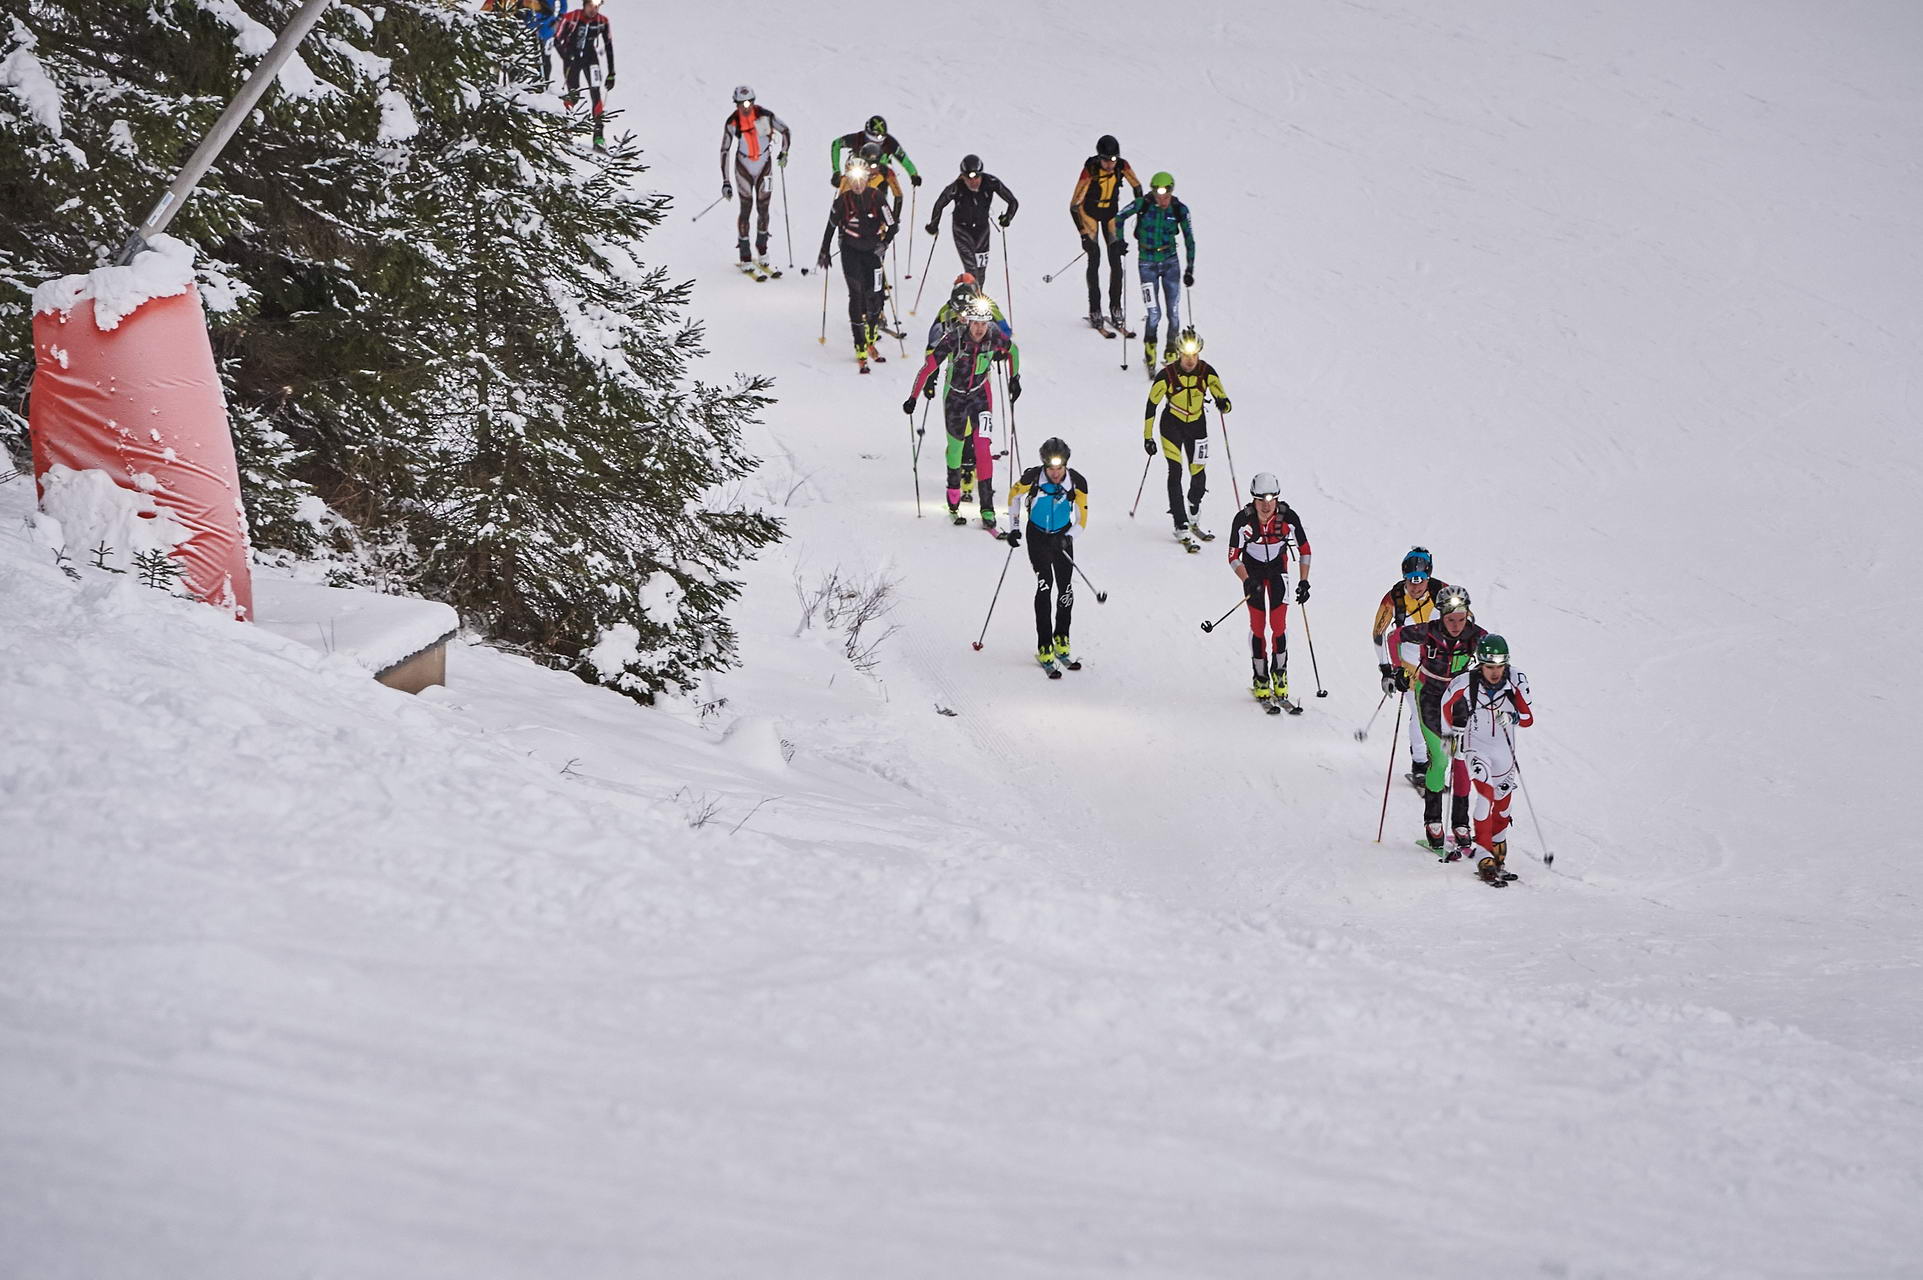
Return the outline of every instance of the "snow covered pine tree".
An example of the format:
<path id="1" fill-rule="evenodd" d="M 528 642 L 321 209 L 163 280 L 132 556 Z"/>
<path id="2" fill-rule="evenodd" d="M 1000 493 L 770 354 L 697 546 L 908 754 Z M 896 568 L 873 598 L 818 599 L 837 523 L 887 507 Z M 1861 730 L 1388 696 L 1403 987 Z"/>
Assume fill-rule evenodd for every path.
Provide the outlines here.
<path id="1" fill-rule="evenodd" d="M 688 379 L 702 336 L 685 318 L 686 291 L 637 261 L 633 249 L 665 213 L 665 197 L 632 195 L 638 149 L 619 141 L 600 159 L 577 143 L 565 119 L 537 105 L 538 62 L 516 18 L 424 0 L 391 0 L 380 7 L 332 7 L 169 230 L 194 245 L 233 414 L 256 547 L 308 555 L 324 522 L 342 580 L 374 579 L 452 602 L 477 629 L 644 700 L 730 661 L 734 634 L 721 610 L 740 590 L 730 572 L 779 533 L 777 522 L 712 496 L 753 467 L 738 437 L 766 401 L 764 379 L 712 387 Z M 11 215 L 0 226 L 0 389 L 11 408 L 31 375 L 27 290 L 110 254 L 171 176 L 183 134 L 200 136 L 296 6 L 292 0 L 161 0 L 132 10 L 117 0 L 20 0 L 21 18 L 0 32 L 0 199 Z M 16 443 L 23 425 L 8 409 L 0 426 Z"/>

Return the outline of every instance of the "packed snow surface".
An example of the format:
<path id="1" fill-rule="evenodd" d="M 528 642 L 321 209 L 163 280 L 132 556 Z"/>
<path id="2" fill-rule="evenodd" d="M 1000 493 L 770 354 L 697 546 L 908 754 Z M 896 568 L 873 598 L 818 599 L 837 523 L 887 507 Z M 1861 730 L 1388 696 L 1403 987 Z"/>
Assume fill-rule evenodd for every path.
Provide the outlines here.
<path id="1" fill-rule="evenodd" d="M 779 376 L 754 485 L 792 537 L 748 572 L 743 669 L 654 711 L 478 645 L 451 654 L 449 687 L 414 700 L 374 686 L 360 666 L 86 567 L 71 582 L 23 529 L 31 481 L 0 483 L 0 1146 L 0 1230 L 10 1275 L 1913 1276 L 1923 1254 L 1923 996 L 1902 640 L 1923 622 L 1907 580 L 1918 482 L 1923 16 L 1906 4 L 1549 7 L 1489 0 L 1202 9 L 1008 7 L 963 58 L 950 11 L 894 10 L 887 57 L 849 59 L 849 12 L 806 1 L 783 10 L 784 38 L 719 51 L 706 12 L 651 8 L 648 40 L 707 54 L 662 64 L 617 99 L 679 207 L 639 256 L 694 277 L 716 376 L 746 368 Z M 1024 352 L 1023 451 L 1059 433 L 1091 485 L 1092 513 L 1074 634 L 1088 667 L 1054 683 L 1036 673 L 1026 563 L 1015 564 L 975 653 L 1006 552 L 979 531 L 916 515 L 901 347 L 868 378 L 852 372 L 840 274 L 800 276 L 758 284 L 736 273 L 714 165 L 729 88 L 746 80 L 797 130 L 786 182 L 798 266 L 811 263 L 828 205 L 827 142 L 881 109 L 926 175 L 900 255 L 912 355 L 957 262 L 918 229 L 963 151 L 976 151 L 1024 202 L 993 267 Z M 1081 321 L 1085 294 L 1065 207 L 1078 165 L 1110 131 L 1140 175 L 1171 169 L 1201 236 L 1192 314 L 1236 405 L 1211 459 L 1206 522 L 1226 532 L 1237 476 L 1273 469 L 1313 534 L 1315 596 L 1289 620 L 1299 719 L 1255 712 L 1238 621 L 1201 633 L 1238 595 L 1219 548 L 1189 558 L 1171 541 L 1157 462 L 1133 518 L 1145 378 Z M 1496 893 L 1413 849 L 1419 802 L 1397 783 L 1376 844 L 1385 770 L 1402 762 L 1389 710 L 1356 742 L 1379 698 L 1367 624 L 1404 550 L 1420 541 L 1512 644 L 1538 704 L 1518 751 L 1555 867 L 1519 803 L 1513 887 Z M 897 587 L 872 676 L 797 601 L 829 576 Z M 940 515 L 940 424 L 920 457 L 923 513 Z"/>

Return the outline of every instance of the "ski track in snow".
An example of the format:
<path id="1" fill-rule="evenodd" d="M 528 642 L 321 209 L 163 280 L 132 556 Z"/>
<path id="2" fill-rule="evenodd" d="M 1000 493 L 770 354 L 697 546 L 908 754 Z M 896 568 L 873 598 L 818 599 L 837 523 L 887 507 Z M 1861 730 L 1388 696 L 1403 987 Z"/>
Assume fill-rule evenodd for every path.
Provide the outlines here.
<path id="1" fill-rule="evenodd" d="M 620 99 L 678 205 L 642 255 L 693 277 L 717 373 L 753 367 L 779 378 L 751 488 L 789 522 L 790 540 L 752 567 L 739 615 L 746 666 L 655 712 L 487 648 L 458 648 L 447 689 L 406 700 L 350 667 L 96 573 L 70 585 L 21 531 L 27 485 L 0 484 L 0 1097 L 0 1238 L 18 1275 L 1504 1275 L 1909 1274 L 1923 1255 L 1923 992 L 1899 736 L 1915 706 L 1884 643 L 1919 621 L 1899 582 L 1917 474 L 1918 124 L 1902 107 L 1923 33 L 1901 8 L 1540 11 L 1469 0 L 1225 9 L 1193 34 L 1169 111 L 1126 106 L 1139 29 L 1046 5 L 1007 13 L 993 56 L 956 83 L 948 16 L 897 15 L 902 56 L 851 76 L 840 44 L 803 37 L 672 68 Z M 1031 573 L 1017 551 L 982 652 L 971 651 L 1006 549 L 941 518 L 939 421 L 917 522 L 898 404 L 913 358 L 852 374 L 839 270 L 831 270 L 826 348 L 814 275 L 753 284 L 733 271 L 731 229 L 685 216 L 713 199 L 716 127 L 742 79 L 797 130 L 788 183 L 797 263 L 812 261 L 827 203 L 826 142 L 883 107 L 925 174 L 913 240 L 960 153 L 975 149 L 1024 201 L 1008 240 L 1026 441 L 1066 436 L 1094 498 L 1075 607 L 1081 670 L 1049 683 L 1032 663 Z M 1272 468 L 1312 529 L 1320 700 L 1292 608 L 1294 718 L 1250 707 L 1240 615 L 1200 633 L 1239 594 L 1217 541 L 1190 557 L 1172 545 L 1155 472 L 1132 521 L 1145 375 L 1080 323 L 1081 268 L 1040 284 L 1076 247 L 1062 214 L 1076 164 L 1110 130 L 1143 176 L 1166 166 L 1197 213 L 1199 322 L 1236 405 L 1228 426 L 1239 479 Z M 1418 802 L 1399 782 L 1373 842 L 1393 708 L 1355 744 L 1379 695 L 1365 627 L 1412 541 L 1510 638 L 1540 700 L 1522 764 L 1558 863 L 1497 894 L 1411 848 Z M 795 589 L 833 568 L 900 579 L 877 679 L 857 673 L 819 626 L 796 635 Z M 651 12 L 651 40 L 711 48 L 707 13 Z M 1207 520 L 1226 536 L 1228 472 L 1218 424 Z M 840 11 L 804 2 L 782 16 L 796 32 L 831 29 Z M 945 226 L 930 292 L 956 270 Z M 1515 845 L 1539 850 L 1520 800 Z"/>

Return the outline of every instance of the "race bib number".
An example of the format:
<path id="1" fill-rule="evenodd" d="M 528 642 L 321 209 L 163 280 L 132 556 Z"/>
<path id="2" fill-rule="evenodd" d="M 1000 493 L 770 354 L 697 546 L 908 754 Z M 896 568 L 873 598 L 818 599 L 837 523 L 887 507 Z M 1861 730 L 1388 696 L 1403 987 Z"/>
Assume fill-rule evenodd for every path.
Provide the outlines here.
<path id="1" fill-rule="evenodd" d="M 1209 441 L 1205 438 L 1198 440 L 1194 443 L 1193 455 L 1194 459 L 1198 464 L 1207 462 Z"/>
<path id="2" fill-rule="evenodd" d="M 984 411 L 978 415 L 977 426 L 977 433 L 984 438 L 992 438 L 993 432 L 993 417 L 992 412 Z"/>
<path id="3" fill-rule="evenodd" d="M 878 268 L 874 273 L 871 288 L 877 292 L 883 292 L 885 284 L 885 274 L 884 269 Z"/>
<path id="4" fill-rule="evenodd" d="M 603 86 L 605 79 L 605 73 L 602 67 L 597 63 L 591 67 L 589 72 L 590 84 L 597 88 Z"/>

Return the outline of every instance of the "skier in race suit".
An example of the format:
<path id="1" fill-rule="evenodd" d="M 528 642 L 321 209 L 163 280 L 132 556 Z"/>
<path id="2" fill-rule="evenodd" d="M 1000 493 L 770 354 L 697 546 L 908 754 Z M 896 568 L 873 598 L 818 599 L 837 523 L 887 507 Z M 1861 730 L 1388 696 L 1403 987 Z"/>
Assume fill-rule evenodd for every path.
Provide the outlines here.
<path id="1" fill-rule="evenodd" d="M 1519 782 L 1512 730 L 1534 724 L 1527 676 L 1509 666 L 1509 648 L 1505 638 L 1490 633 L 1477 644 L 1474 666 L 1454 677 L 1442 698 L 1441 715 L 1458 743 L 1452 771 L 1452 794 L 1469 801 L 1474 846 L 1480 853 L 1476 869 L 1486 880 L 1504 871 L 1510 802 Z"/>
<path id="2" fill-rule="evenodd" d="M 1206 399 L 1212 396 L 1224 415 L 1232 409 L 1215 369 L 1199 357 L 1205 343 L 1192 327 L 1183 329 L 1175 357 L 1152 378 L 1145 410 L 1143 450 L 1152 458 L 1156 452 L 1156 406 L 1166 400 L 1160 421 L 1160 451 L 1167 464 L 1167 493 L 1175 537 L 1186 544 L 1194 537 L 1212 539 L 1214 535 L 1200 526 L 1199 507 L 1206 490 L 1207 438 Z M 1185 465 L 1189 481 L 1185 504 L 1182 481 Z"/>
<path id="3" fill-rule="evenodd" d="M 1435 618 L 1435 599 L 1449 584 L 1432 577 L 1433 557 L 1426 547 L 1414 546 L 1402 561 L 1402 575 L 1384 595 L 1372 623 L 1371 638 L 1377 654 L 1383 692 L 1396 693 L 1406 704 L 1412 780 L 1419 788 L 1429 766 L 1429 755 L 1415 696 L 1409 686 L 1416 673 L 1411 667 L 1399 685 L 1395 677 L 1397 666 L 1385 641 L 1390 630 L 1408 623 L 1426 622 Z"/>
<path id="4" fill-rule="evenodd" d="M 913 416 L 917 394 L 932 399 L 935 393 L 934 372 L 946 360 L 944 410 L 947 435 L 947 502 L 951 518 L 958 521 L 964 449 L 972 448 L 982 527 L 996 529 L 993 486 L 994 431 L 992 373 L 995 362 L 1008 362 L 1007 386 L 1011 403 L 1021 395 L 1019 348 L 995 325 L 988 307 L 980 304 L 970 309 L 965 322 L 942 335 L 928 353 L 902 410 Z"/>
<path id="5" fill-rule="evenodd" d="M 1127 160 L 1120 157 L 1119 142 L 1111 135 L 1104 135 L 1098 140 L 1096 154 L 1086 158 L 1071 198 L 1070 211 L 1086 257 L 1085 277 L 1087 286 L 1090 323 L 1099 324 L 1102 318 L 1101 291 L 1101 265 L 1105 253 L 1110 267 L 1109 312 L 1117 330 L 1123 326 L 1122 288 L 1123 282 L 1122 259 L 1127 250 L 1116 224 L 1121 184 L 1126 181 L 1137 201 L 1143 196 L 1143 186 Z"/>
<path id="6" fill-rule="evenodd" d="M 1152 372 L 1157 366 L 1156 343 L 1157 328 L 1165 305 L 1168 318 L 1169 347 L 1161 359 L 1175 359 L 1180 318 L 1181 289 L 1193 285 L 1196 250 L 1195 237 L 1188 207 L 1173 195 L 1174 179 L 1168 172 L 1158 172 L 1151 178 L 1149 197 L 1137 199 L 1117 213 L 1115 223 L 1118 236 L 1129 218 L 1137 217 L 1135 238 L 1139 248 L 1138 271 L 1145 306 L 1144 363 Z M 1178 256 L 1177 237 L 1186 245 L 1186 267 Z"/>
<path id="7" fill-rule="evenodd" d="M 1273 473 L 1261 472 L 1251 482 L 1251 503 L 1236 514 L 1230 532 L 1228 561 L 1242 583 L 1249 618 L 1253 697 L 1262 703 L 1288 698 L 1286 625 L 1288 604 L 1287 559 L 1292 541 L 1300 557 L 1295 599 L 1299 604 L 1308 600 L 1311 547 L 1299 515 L 1279 497 L 1279 482 Z"/>
<path id="8" fill-rule="evenodd" d="M 756 103 L 754 90 L 746 84 L 734 88 L 735 109 L 726 117 L 719 155 L 723 180 L 722 199 L 732 198 L 738 192 L 737 244 L 739 262 L 745 266 L 750 260 L 749 226 L 752 213 L 755 218 L 754 263 L 765 271 L 768 243 L 774 167 L 770 163 L 774 134 L 780 134 L 781 142 L 778 154 L 772 154 L 774 164 L 786 168 L 792 132 L 774 113 Z"/>
<path id="9" fill-rule="evenodd" d="M 603 0 L 586 0 L 582 9 L 564 13 L 555 25 L 554 44 L 562 58 L 566 79 L 565 105 L 571 110 L 577 101 L 580 85 L 585 81 L 588 86 L 592 109 L 594 130 L 593 141 L 597 149 L 605 149 L 602 51 L 605 51 L 605 87 L 611 90 L 615 83 L 615 58 L 609 21 L 602 12 Z"/>
<path id="10" fill-rule="evenodd" d="M 943 333 L 961 323 L 979 298 L 988 305 L 993 322 L 1006 335 L 1012 337 L 1012 327 L 997 303 L 979 289 L 976 277 L 972 273 L 964 272 L 955 277 L 950 298 L 942 304 L 930 326 L 924 352 L 931 351 Z"/>
<path id="11" fill-rule="evenodd" d="M 932 237 L 938 237 L 943 210 L 953 201 L 955 208 L 951 226 L 954 243 L 964 271 L 973 274 L 978 281 L 986 280 L 990 238 L 989 223 L 992 197 L 1000 195 L 1006 207 L 996 222 L 1006 230 L 1016 213 L 1020 203 L 998 177 L 985 173 L 979 156 L 971 154 L 962 158 L 960 176 L 939 194 L 925 231 Z"/>
<path id="12" fill-rule="evenodd" d="M 862 372 L 867 372 L 869 358 L 884 361 L 874 343 L 882 315 L 884 276 L 882 256 L 898 228 L 879 189 L 870 185 L 867 169 L 857 161 L 852 162 L 832 205 L 817 259 L 817 267 L 824 272 L 831 266 L 830 243 L 839 234 L 841 261 L 848 292 L 848 315 L 857 361 Z"/>
<path id="13" fill-rule="evenodd" d="M 1070 449 L 1062 439 L 1053 436 L 1042 444 L 1040 465 L 1027 468 L 1009 489 L 1011 527 L 1006 539 L 1016 547 L 1027 537 L 1029 561 L 1037 576 L 1034 605 L 1038 663 L 1053 673 L 1056 664 L 1078 669 L 1081 663 L 1071 656 L 1069 640 L 1073 606 L 1074 540 L 1078 530 L 1087 528 L 1087 484 L 1081 474 L 1068 466 Z"/>
<path id="14" fill-rule="evenodd" d="M 899 184 L 892 179 L 892 162 L 898 159 L 909 176 L 912 187 L 918 187 L 923 183 L 917 169 L 901 144 L 889 131 L 886 119 L 878 114 L 870 117 L 863 130 L 837 137 L 831 143 L 831 181 L 838 183 L 848 156 L 860 154 L 865 144 L 874 143 L 878 149 L 880 167 L 889 173 L 891 185 L 899 192 Z"/>
<path id="15" fill-rule="evenodd" d="M 1442 698 L 1451 681 L 1471 664 L 1478 644 L 1488 632 L 1473 621 L 1468 590 L 1456 584 L 1436 593 L 1436 618 L 1426 622 L 1412 622 L 1390 629 L 1384 641 L 1398 668 L 1392 678 L 1397 689 L 1415 688 L 1429 764 L 1424 780 L 1424 836 L 1430 848 L 1453 862 L 1472 844 L 1466 796 L 1456 797 L 1450 811 L 1456 846 L 1445 851 L 1442 817 L 1442 797 L 1450 760 L 1441 713 Z M 1417 674 L 1412 683 L 1403 667 L 1413 668 Z"/>

